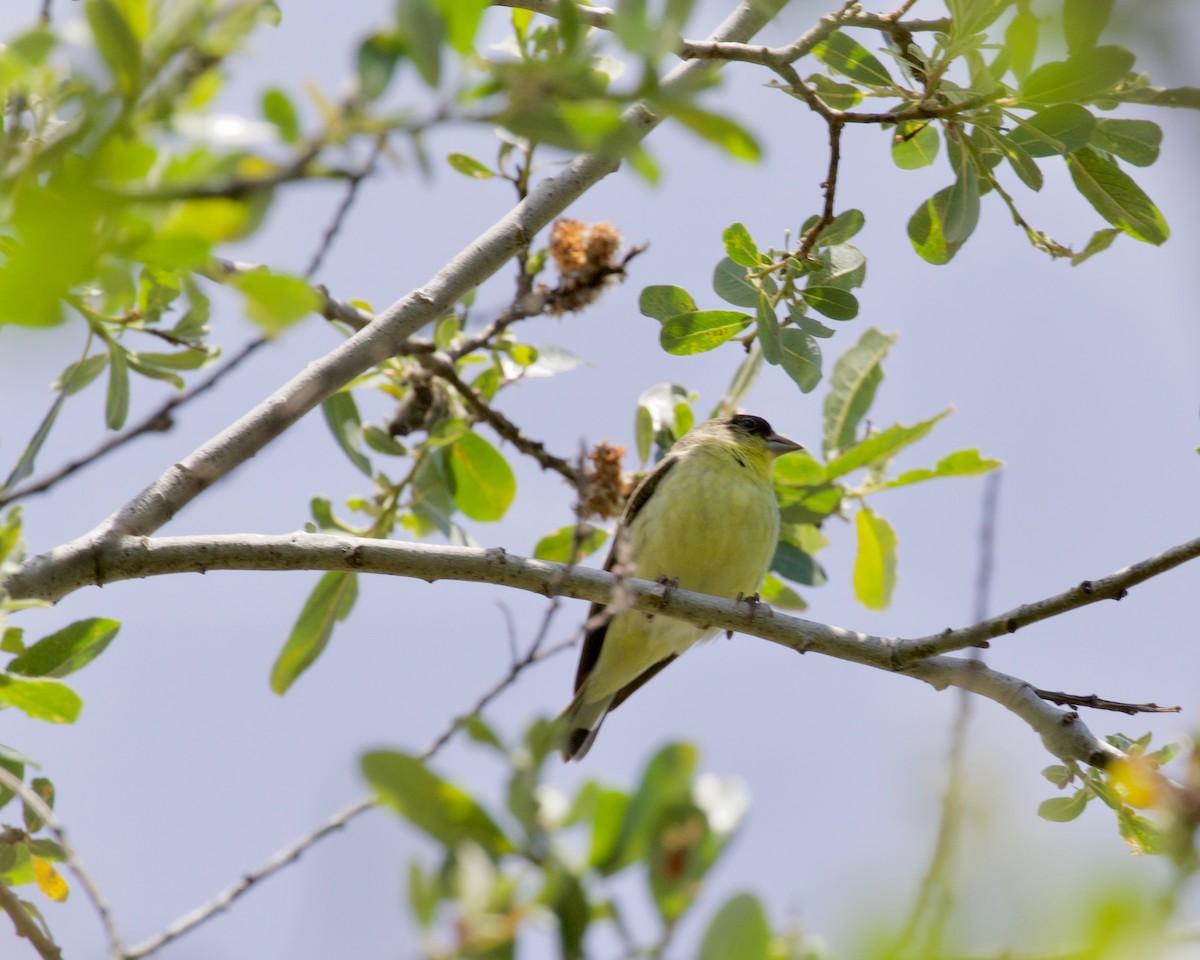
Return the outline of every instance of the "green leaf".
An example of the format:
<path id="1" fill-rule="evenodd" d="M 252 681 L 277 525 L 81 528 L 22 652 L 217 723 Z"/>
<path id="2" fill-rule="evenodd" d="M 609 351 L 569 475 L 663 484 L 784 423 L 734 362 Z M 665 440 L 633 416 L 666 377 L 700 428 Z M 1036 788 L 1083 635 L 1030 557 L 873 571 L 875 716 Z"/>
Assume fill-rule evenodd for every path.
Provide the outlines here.
<path id="1" fill-rule="evenodd" d="M 1044 182 L 1042 172 L 1029 154 L 1010 138 L 999 134 L 986 127 L 978 126 L 977 130 L 981 132 L 988 143 L 1005 157 L 1016 174 L 1027 187 L 1035 192 L 1040 190 Z"/>
<path id="2" fill-rule="evenodd" d="M 62 677 L 80 669 L 101 653 L 115 637 L 120 628 L 119 621 L 101 618 L 92 618 L 78 621 L 38 641 L 8 664 L 7 671 L 26 677 Z"/>
<path id="3" fill-rule="evenodd" d="M 33 473 L 37 457 L 54 424 L 66 398 L 66 393 L 60 392 L 7 478 L 2 489 L 11 489 Z"/>
<path id="4" fill-rule="evenodd" d="M 1106 250 L 1123 231 L 1116 228 L 1105 228 L 1094 233 L 1083 250 L 1071 258 L 1071 266 L 1077 266 L 1096 254 Z"/>
<path id="5" fill-rule="evenodd" d="M 1019 6 L 1005 33 L 1005 49 L 1009 56 L 1009 61 L 1013 74 L 1019 82 L 1027 77 L 1038 47 L 1039 17 L 1027 6 Z"/>
<path id="6" fill-rule="evenodd" d="M 19 780 L 23 781 L 27 760 L 12 750 L 13 756 L 0 755 L 0 766 Z M 16 794 L 8 787 L 0 783 L 0 809 L 11 801 Z M 0 861 L 0 874 L 5 872 L 10 868 Z"/>
<path id="7" fill-rule="evenodd" d="M 793 582 L 811 586 L 819 586 L 827 582 L 827 574 L 820 564 L 809 554 L 793 543 L 781 540 L 778 544 L 769 569 Z"/>
<path id="8" fill-rule="evenodd" d="M 883 376 L 881 363 L 897 335 L 883 333 L 870 327 L 860 338 L 858 342 L 841 356 L 835 364 L 831 378 L 830 389 L 824 405 L 824 430 L 823 449 L 826 454 L 846 449 L 855 442 L 858 425 L 872 404 L 877 387 Z"/>
<path id="9" fill-rule="evenodd" d="M 393 32 L 380 32 L 368 36 L 359 46 L 356 57 L 356 65 L 358 74 L 359 90 L 365 100 L 372 101 L 383 95 L 389 85 L 404 49 L 403 40 Z"/>
<path id="10" fill-rule="evenodd" d="M 1068 822 L 1077 818 L 1084 810 L 1089 798 L 1086 790 L 1080 790 L 1070 797 L 1054 797 L 1042 802 L 1038 807 L 1037 814 L 1043 819 L 1054 822 Z"/>
<path id="11" fill-rule="evenodd" d="M 761 266 L 760 255 L 746 227 L 742 223 L 738 222 L 729 226 L 723 233 L 723 240 L 726 254 L 735 263 L 746 268 L 755 268 Z"/>
<path id="12" fill-rule="evenodd" d="M 1106 221 L 1138 240 L 1159 246 L 1168 239 L 1170 231 L 1160 211 L 1136 183 L 1113 162 L 1094 150 L 1088 148 L 1069 155 L 1067 161 L 1073 181 L 1080 192 Z"/>
<path id="13" fill-rule="evenodd" d="M 105 409 L 106 423 L 110 430 L 119 430 L 124 424 L 128 414 L 130 389 L 128 371 L 128 355 L 124 348 L 115 343 L 109 343 L 110 370 Z"/>
<path id="14" fill-rule="evenodd" d="M 980 210 L 980 197 L 978 173 L 973 156 L 968 150 L 962 149 L 959 154 L 960 160 L 956 174 L 956 180 L 949 193 L 942 223 L 942 230 L 947 244 L 959 246 L 967 240 L 977 226 Z"/>
<path id="15" fill-rule="evenodd" d="M 679 286 L 656 285 L 644 288 L 639 297 L 639 309 L 642 314 L 662 322 L 679 315 L 695 311 L 697 306 L 689 293 Z"/>
<path id="16" fill-rule="evenodd" d="M 808 607 L 807 602 L 789 586 L 773 574 L 768 573 L 759 592 L 760 599 L 775 608 L 796 611 L 805 611 Z"/>
<path id="17" fill-rule="evenodd" d="M 561 563 L 575 562 L 595 552 L 606 542 L 608 535 L 606 531 L 583 523 L 582 532 L 577 524 L 569 524 L 541 538 L 535 546 L 533 554 L 534 558 Z"/>
<path id="18" fill-rule="evenodd" d="M 854 319 L 859 313 L 859 302 L 853 293 L 835 287 L 817 286 L 809 286 L 802 291 L 803 300 L 815 310 L 830 319 L 843 321 Z"/>
<path id="19" fill-rule="evenodd" d="M 1041 772 L 1042 776 L 1057 787 L 1061 789 L 1071 782 L 1073 775 L 1069 768 L 1060 764 L 1045 767 Z"/>
<path id="20" fill-rule="evenodd" d="M 261 110 L 266 120 L 277 128 L 282 139 L 289 144 L 294 144 L 300 139 L 300 120 L 294 105 L 285 92 L 276 87 L 263 92 L 261 103 Z"/>
<path id="21" fill-rule="evenodd" d="M 781 355 L 781 365 L 803 393 L 811 392 L 817 385 L 821 378 L 822 357 L 819 345 L 813 337 L 794 328 L 785 328 L 779 331 Z"/>
<path id="22" fill-rule="evenodd" d="M 712 285 L 718 296 L 734 305 L 747 308 L 755 308 L 758 302 L 759 290 L 746 277 L 746 269 L 727 257 L 721 260 L 714 269 Z"/>
<path id="23" fill-rule="evenodd" d="M 1136 166 L 1143 167 L 1151 165 L 1158 159 L 1162 137 L 1162 128 L 1152 121 L 1127 119 L 1099 119 L 1090 143 L 1098 149 L 1111 153 Z"/>
<path id="24" fill-rule="evenodd" d="M 889 605 L 896 582 L 896 537 L 889 523 L 864 505 L 856 514 L 856 527 L 858 544 L 853 577 L 856 598 L 869 609 L 882 612 Z"/>
<path id="25" fill-rule="evenodd" d="M 894 81 L 881 62 L 864 47 L 848 35 L 837 30 L 825 40 L 813 48 L 814 55 L 833 70 L 861 83 L 873 86 L 895 86 Z"/>
<path id="26" fill-rule="evenodd" d="M 673 804 L 690 799 L 692 777 L 694 773 L 698 755 L 695 746 L 683 742 L 665 745 L 648 762 L 636 792 L 625 807 L 618 838 L 610 844 L 605 844 L 608 854 L 596 865 L 604 876 L 610 876 L 631 863 L 644 857 L 648 850 L 653 830 L 661 811 Z M 593 840 L 593 854 L 597 844 Z"/>
<path id="27" fill-rule="evenodd" d="M 673 103 L 668 110 L 670 115 L 694 133 L 722 148 L 735 159 L 757 163 L 761 158 L 761 148 L 752 134 L 732 119 L 694 107 Z"/>
<path id="28" fill-rule="evenodd" d="M 437 7 L 445 21 L 447 39 L 451 47 L 459 54 L 465 56 L 472 52 L 476 35 L 485 10 L 490 4 L 489 0 L 436 0 Z"/>
<path id="29" fill-rule="evenodd" d="M 851 84 L 840 83 L 823 74 L 813 74 L 807 78 L 808 84 L 816 90 L 817 94 L 824 103 L 833 109 L 850 110 L 859 105 L 863 99 L 863 93 L 861 89 Z"/>
<path id="30" fill-rule="evenodd" d="M 70 396 L 86 388 L 105 368 L 109 361 L 109 356 L 107 352 L 91 356 L 71 364 L 63 370 L 52 386 L 56 390 L 61 390 L 66 396 Z"/>
<path id="31" fill-rule="evenodd" d="M 43 679 L 27 679 L 0 672 L 0 703 L 17 708 L 34 719 L 55 723 L 74 723 L 82 708 L 82 700 L 71 688 L 55 680 Z"/>
<path id="32" fill-rule="evenodd" d="M 683 314 L 671 318 L 664 323 L 660 335 L 660 344 L 667 353 L 678 356 L 696 354 L 713 349 L 737 334 L 751 323 L 751 318 L 741 312 L 722 310 L 709 310 Z"/>
<path id="33" fill-rule="evenodd" d="M 939 191 L 919 206 L 909 220 L 907 230 L 914 249 L 921 258 L 934 265 L 943 265 L 949 262 L 962 246 L 962 242 L 951 242 L 945 234 L 945 224 L 954 187 L 947 187 Z"/>
<path id="34" fill-rule="evenodd" d="M 777 317 L 768 297 L 764 294 L 760 294 L 757 303 L 756 318 L 759 341 L 763 359 L 770 364 L 777 365 L 782 361 L 782 351 L 780 333 Z"/>
<path id="35" fill-rule="evenodd" d="M 353 464 L 368 477 L 373 476 L 374 472 L 370 461 L 363 452 L 363 430 L 356 402 L 349 390 L 343 390 L 329 396 L 321 403 L 326 422 L 337 443 Z"/>
<path id="36" fill-rule="evenodd" d="M 1077 102 L 1091 99 L 1109 90 L 1126 77 L 1134 63 L 1134 54 L 1119 46 L 1102 46 L 1082 50 L 1065 60 L 1045 64 L 1030 73 L 1020 87 L 1020 98 L 1027 102 L 1041 104 Z"/>
<path id="37" fill-rule="evenodd" d="M 817 241 L 817 247 L 829 247 L 842 244 L 854 237 L 862 228 L 865 224 L 865 217 L 861 210 L 852 208 L 844 211 L 836 216 L 821 232 Z"/>
<path id="38" fill-rule="evenodd" d="M 939 460 L 934 468 L 920 468 L 907 471 L 872 488 L 879 490 L 895 488 L 938 478 L 975 476 L 983 474 L 1003 466 L 1003 461 L 981 457 L 976 449 L 966 449 L 951 454 Z"/>
<path id="39" fill-rule="evenodd" d="M 592 829 L 587 862 L 589 867 L 596 868 L 615 859 L 630 801 L 630 797 L 623 791 L 596 785 L 594 811 L 591 817 Z"/>
<path id="40" fill-rule="evenodd" d="M 420 759 L 400 752 L 379 750 L 366 753 L 361 759 L 361 769 L 369 784 L 378 792 L 380 799 L 432 839 L 452 851 L 465 841 L 473 842 L 494 858 L 514 851 L 513 845 L 488 813 L 464 790 L 442 779 L 428 769 Z"/>
<path id="41" fill-rule="evenodd" d="M 976 34 L 980 33 L 1000 16 L 1011 4 L 1011 0 L 948 0 L 947 5 L 952 17 L 951 35 L 957 41 L 964 41 Z"/>
<path id="42" fill-rule="evenodd" d="M 348 616 L 357 598 L 357 574 L 331 570 L 322 576 L 308 598 L 284 646 L 273 665 L 270 680 L 271 690 L 282 695 L 321 654 L 327 645 L 335 624 Z"/>
<path id="43" fill-rule="evenodd" d="M 934 416 L 911 426 L 897 424 L 885 430 L 875 433 L 848 447 L 841 455 L 829 460 L 825 467 L 826 480 L 831 480 L 861 468 L 880 466 L 901 450 L 923 438 L 937 423 L 951 412 L 949 408 Z"/>
<path id="44" fill-rule="evenodd" d="M 122 90 L 128 95 L 139 89 L 142 69 L 141 45 L 117 4 L 111 0 L 87 0 L 85 7 L 86 16 L 98 49 Z"/>
<path id="45" fill-rule="evenodd" d="M 453 169 L 466 176 L 481 180 L 489 179 L 495 176 L 494 172 L 480 161 L 464 153 L 450 153 L 447 157 L 448 162 Z"/>
<path id="46" fill-rule="evenodd" d="M 898 168 L 910 170 L 931 165 L 936 158 L 941 143 L 937 128 L 931 121 L 907 121 L 897 126 L 893 136 L 891 151 L 893 161 Z"/>
<path id="47" fill-rule="evenodd" d="M 1069 53 L 1074 55 L 1094 46 L 1110 18 L 1113 7 L 1113 0 L 1064 0 L 1063 9 L 1063 25 Z"/>
<path id="48" fill-rule="evenodd" d="M 652 897 L 662 919 L 668 925 L 674 924 L 690 907 L 700 890 L 702 881 L 720 848 L 703 810 L 690 800 L 670 805 L 661 810 L 654 825 L 649 842 L 648 861 L 648 876 Z"/>
<path id="49" fill-rule="evenodd" d="M 409 452 L 405 445 L 396 440 L 392 435 L 375 424 L 370 424 L 363 425 L 362 432 L 363 440 L 373 450 L 384 455 L 393 456 L 406 456 Z"/>
<path id="50" fill-rule="evenodd" d="M 817 266 L 810 264 L 808 270 L 809 286 L 836 287 L 846 291 L 863 285 L 866 273 L 866 257 L 857 247 L 848 243 L 842 243 L 825 249 L 816 251 L 811 259 L 816 261 Z"/>
<path id="51" fill-rule="evenodd" d="M 445 22 L 431 0 L 396 0 L 396 24 L 404 39 L 405 51 L 412 60 L 422 78 L 430 88 L 437 88 L 440 79 L 441 51 L 445 38 Z"/>
<path id="52" fill-rule="evenodd" d="M 1200 110 L 1200 87 L 1185 87 L 1167 88 L 1144 86 L 1131 88 L 1121 92 L 1118 98 L 1122 101 L 1174 108 Z"/>
<path id="53" fill-rule="evenodd" d="M 260 271 L 256 271 L 239 277 L 235 284 L 246 297 L 246 315 L 262 329 L 267 336 L 274 336 L 287 326 L 320 309 L 321 301 L 319 294 L 300 278 Z"/>
<path id="54" fill-rule="evenodd" d="M 729 898 L 716 913 L 705 932 L 700 947 L 699 960 L 730 960 L 735 957 L 739 960 L 767 960 L 770 955 L 770 930 L 764 909 L 756 897 L 748 893 L 738 893 Z"/>
<path id="55" fill-rule="evenodd" d="M 475 432 L 464 433 L 450 448 L 449 461 L 455 504 L 462 513 L 473 520 L 488 522 L 499 520 L 505 513 L 515 497 L 516 483 L 514 474 L 506 459 L 486 440 Z"/>
<path id="56" fill-rule="evenodd" d="M 166 371 L 179 370 L 189 371 L 199 369 L 212 361 L 218 353 L 216 348 L 196 348 L 185 349 L 174 353 L 140 352 L 130 353 L 130 364 L 136 363 L 140 367 L 150 367 Z"/>
<path id="57" fill-rule="evenodd" d="M 1026 120 L 1013 116 L 1018 125 L 1007 137 L 1013 144 L 1035 158 L 1070 153 L 1087 145 L 1093 136 L 1097 123 L 1096 118 L 1086 109 L 1076 104 L 1061 104 L 1037 112 Z"/>

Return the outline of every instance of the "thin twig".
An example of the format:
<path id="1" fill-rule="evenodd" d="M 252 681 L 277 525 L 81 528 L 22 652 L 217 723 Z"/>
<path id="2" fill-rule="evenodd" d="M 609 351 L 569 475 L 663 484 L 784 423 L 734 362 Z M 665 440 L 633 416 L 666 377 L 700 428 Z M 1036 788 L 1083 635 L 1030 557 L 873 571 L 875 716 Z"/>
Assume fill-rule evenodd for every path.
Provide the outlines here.
<path id="1" fill-rule="evenodd" d="M 1085 580 L 1073 588 L 959 629 L 948 629 L 938 634 L 896 642 L 895 661 L 900 668 L 929 656 L 974 647 L 986 647 L 991 639 L 1016 632 L 1020 628 L 1096 602 L 1123 599 L 1132 587 L 1200 556 L 1200 538 L 1195 538 L 1097 580 Z"/>
<path id="2" fill-rule="evenodd" d="M 8 493 L 0 493 L 0 507 L 35 494 L 46 492 L 60 481 L 95 462 L 139 436 L 149 433 L 168 431 L 173 425 L 172 412 L 213 387 L 268 341 L 264 338 L 259 338 L 248 343 L 204 380 L 194 385 L 184 392 L 168 399 L 158 408 L 136 425 L 107 440 L 90 453 L 66 464 L 47 476 Z"/>
<path id="3" fill-rule="evenodd" d="M 579 484 L 579 474 L 569 462 L 546 451 L 542 442 L 533 440 L 526 436 L 515 423 L 488 405 L 458 374 L 453 364 L 441 354 L 428 354 L 419 357 L 421 363 L 432 373 L 454 387 L 475 415 L 489 424 L 503 439 L 507 440 L 522 453 L 533 458 L 545 469 L 550 469 L 558 473 L 574 486 Z"/>
<path id="4" fill-rule="evenodd" d="M 51 8 L 53 0 L 42 0 L 41 7 L 38 18 L 41 24 L 45 25 L 50 23 L 51 19 Z"/>
<path id="5" fill-rule="evenodd" d="M 506 7 L 525 10 L 558 19 L 560 11 L 560 0 L 491 0 L 494 6 Z M 606 8 L 577 5 L 577 14 L 582 21 L 590 26 L 605 29 L 609 28 L 615 15 L 613 10 Z"/>
<path id="6" fill-rule="evenodd" d="M 28 940 L 43 960 L 62 960 L 62 951 L 46 934 L 30 915 L 19 898 L 8 885 L 0 880 L 0 910 L 8 914 L 13 923 L 17 936 Z"/>
<path id="7" fill-rule="evenodd" d="M 109 945 L 109 952 L 112 960 L 123 960 L 125 955 L 122 941 L 114 919 L 105 899 L 72 846 L 67 840 L 63 826 L 47 803 L 29 785 L 6 769 L 0 766 L 0 783 L 20 797 L 46 825 L 63 851 L 65 861 L 91 901 L 105 930 Z"/>
<path id="8" fill-rule="evenodd" d="M 155 952 L 228 908 L 255 885 L 298 859 L 321 839 L 342 829 L 359 816 L 379 805 L 375 796 L 364 796 L 343 808 L 310 832 L 284 847 L 262 865 L 244 875 L 207 903 L 177 919 L 160 933 L 130 948 L 124 955 L 124 960 L 138 960 Z M 481 711 L 506 689 L 512 686 L 525 669 L 570 647 L 575 640 L 570 640 L 541 651 L 532 649 L 521 659 L 513 663 L 505 674 L 478 698 L 470 708 L 454 717 L 445 728 L 418 756 L 423 761 L 431 759 L 462 727 L 468 719 Z"/>
<path id="9" fill-rule="evenodd" d="M 387 143 L 387 134 L 379 134 L 369 156 L 360 169 L 350 177 L 346 192 L 333 217 L 326 229 L 303 274 L 305 278 L 311 280 L 317 272 L 341 229 L 346 218 L 356 199 L 361 182 L 373 173 L 377 163 Z"/>
<path id="10" fill-rule="evenodd" d="M 1034 687 L 1034 692 L 1043 699 L 1061 706 L 1076 706 L 1123 713 L 1130 715 L 1145 713 L 1181 713 L 1181 705 L 1163 706 L 1153 703 L 1130 703 L 1103 699 L 1094 694 L 1084 695 L 1076 695 L 1063 692 L 1045 690 Z"/>
<path id="11" fill-rule="evenodd" d="M 928 917 L 923 951 L 930 955 L 940 952 L 942 930 L 951 904 L 952 872 L 966 808 L 964 798 L 966 745 L 973 700 L 966 690 L 960 688 L 947 759 L 947 781 L 942 801 L 940 818 L 932 856 L 905 926 L 893 947 L 890 956 L 902 956 L 915 939 L 923 921 Z M 995 527 L 1001 474 L 995 471 L 986 477 L 978 542 L 978 562 L 973 612 L 976 621 L 985 618 L 989 607 L 995 555 Z M 973 659 L 980 659 L 982 651 L 975 649 L 971 651 Z"/>
<path id="12" fill-rule="evenodd" d="M 840 144 L 843 122 L 837 119 L 832 119 L 828 122 L 829 146 L 829 160 L 827 176 L 822 185 L 824 192 L 824 206 L 821 216 L 803 235 L 800 246 L 796 254 L 796 259 L 803 263 L 807 259 L 823 230 L 833 223 L 836 191 L 840 159 Z"/>

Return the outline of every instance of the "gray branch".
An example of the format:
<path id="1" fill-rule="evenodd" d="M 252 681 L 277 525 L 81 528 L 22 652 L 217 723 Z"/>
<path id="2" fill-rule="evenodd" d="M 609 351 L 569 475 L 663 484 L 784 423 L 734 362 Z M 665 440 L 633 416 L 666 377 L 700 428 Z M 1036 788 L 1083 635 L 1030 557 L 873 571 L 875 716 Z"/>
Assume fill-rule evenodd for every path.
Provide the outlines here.
<path id="1" fill-rule="evenodd" d="M 82 540 L 57 548 L 31 561 L 2 585 L 12 597 L 57 600 L 84 586 L 157 575 L 214 570 L 346 570 L 423 579 L 484 582 L 551 596 L 558 595 L 601 603 L 609 603 L 618 580 L 607 572 L 524 558 L 498 549 L 470 548 L 300 533 L 282 536 L 238 535 L 148 538 L 124 536 L 101 542 Z M 871 635 L 784 615 L 763 604 L 747 604 L 634 579 L 621 584 L 636 609 L 677 618 L 700 626 L 733 630 L 774 642 L 802 653 L 813 652 L 920 679 L 937 689 L 957 687 L 992 700 L 1026 721 L 1039 735 L 1049 752 L 1061 758 L 1101 766 L 1121 753 L 1097 738 L 1074 713 L 1047 703 L 1027 681 L 992 670 L 976 660 L 945 655 L 947 651 L 977 644 L 1003 617 L 935 636 L 939 648 L 916 660 L 911 652 L 930 649 L 929 638 L 908 640 Z M 1077 588 L 1021 608 L 1026 622 L 1059 614 L 1109 596 L 1200 553 L 1200 538 L 1093 583 L 1091 592 Z"/>
<path id="2" fill-rule="evenodd" d="M 305 369 L 230 426 L 168 469 L 164 474 L 86 536 L 98 540 L 148 534 L 160 528 L 195 497 L 257 453 L 327 397 L 376 364 L 399 352 L 408 337 L 449 311 L 460 298 L 494 274 L 570 204 L 620 165 L 616 156 L 579 155 L 560 175 L 542 181 L 526 198 L 458 254 L 424 286 L 414 290 L 384 310 L 369 325 Z M 757 0 L 740 4 L 708 38 L 716 42 L 750 39 L 784 4 L 787 0 Z M 662 121 L 641 104 L 635 104 L 623 115 L 628 143 L 640 141 Z M 696 72 L 714 69 L 714 64 L 691 62 L 678 65 L 661 81 L 664 91 L 695 80 Z"/>

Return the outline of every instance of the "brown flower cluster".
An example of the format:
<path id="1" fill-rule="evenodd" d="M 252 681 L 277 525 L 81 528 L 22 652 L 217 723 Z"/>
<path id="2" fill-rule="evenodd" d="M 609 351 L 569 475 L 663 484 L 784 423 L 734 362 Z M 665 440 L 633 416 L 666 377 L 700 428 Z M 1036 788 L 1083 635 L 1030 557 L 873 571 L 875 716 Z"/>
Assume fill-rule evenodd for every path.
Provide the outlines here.
<path id="1" fill-rule="evenodd" d="M 556 315 L 581 309 L 596 299 L 611 279 L 622 274 L 624 268 L 617 256 L 622 240 L 620 232 L 609 222 L 587 224 L 575 219 L 559 218 L 551 229 L 549 252 L 559 270 L 560 280 L 550 296 L 548 311 Z"/>
<path id="2" fill-rule="evenodd" d="M 582 492 L 581 516 L 586 517 L 595 516 L 605 519 L 619 515 L 631 491 L 620 464 L 626 450 L 621 446 L 601 442 L 587 455 L 592 466 L 585 471 L 585 482 Z"/>

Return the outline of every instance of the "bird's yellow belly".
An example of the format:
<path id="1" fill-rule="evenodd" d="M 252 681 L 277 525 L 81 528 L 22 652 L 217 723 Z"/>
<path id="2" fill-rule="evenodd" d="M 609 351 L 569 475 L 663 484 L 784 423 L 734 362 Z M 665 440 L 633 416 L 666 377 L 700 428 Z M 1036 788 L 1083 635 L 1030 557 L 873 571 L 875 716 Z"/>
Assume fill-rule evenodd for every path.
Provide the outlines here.
<path id="1" fill-rule="evenodd" d="M 778 537 L 779 517 L 773 490 L 768 480 L 734 474 L 733 483 L 719 471 L 680 471 L 678 476 L 669 475 L 653 496 L 662 498 L 663 510 L 644 511 L 629 531 L 631 554 L 637 558 L 635 576 L 640 578 L 677 580 L 680 588 L 731 599 L 757 591 L 773 555 Z M 628 609 L 615 616 L 606 633 L 600 661 L 589 686 L 588 700 L 599 700 L 618 691 L 658 661 L 679 653 L 717 632 L 661 615 L 653 617 Z"/>

